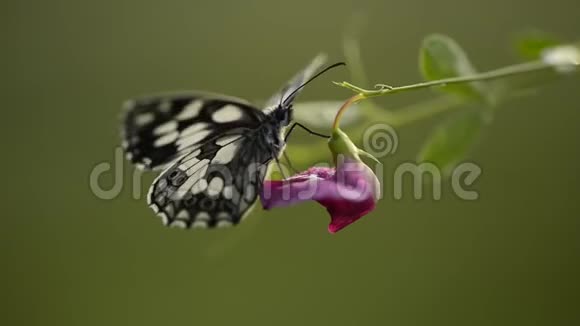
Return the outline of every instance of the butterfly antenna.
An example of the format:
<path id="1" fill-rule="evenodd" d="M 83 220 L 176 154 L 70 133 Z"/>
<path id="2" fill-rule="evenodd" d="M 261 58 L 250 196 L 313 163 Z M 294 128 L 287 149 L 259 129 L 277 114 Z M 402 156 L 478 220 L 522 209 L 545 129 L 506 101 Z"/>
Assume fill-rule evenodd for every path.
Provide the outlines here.
<path id="1" fill-rule="evenodd" d="M 289 98 L 290 98 L 296 93 L 312 81 L 321 75 L 330 70 L 339 66 L 346 66 L 346 62 L 340 62 L 333 64 L 325 68 L 316 74 L 301 85 L 295 89 L 292 93 L 289 94 L 284 101 Z M 281 98 L 280 105 L 282 104 L 282 96 Z"/>

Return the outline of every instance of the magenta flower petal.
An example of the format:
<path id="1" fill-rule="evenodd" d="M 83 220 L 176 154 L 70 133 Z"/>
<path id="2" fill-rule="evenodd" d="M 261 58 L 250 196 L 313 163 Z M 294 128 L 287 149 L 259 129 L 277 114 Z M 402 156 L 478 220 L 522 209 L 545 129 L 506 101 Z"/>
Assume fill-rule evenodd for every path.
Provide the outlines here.
<path id="1" fill-rule="evenodd" d="M 378 194 L 379 183 L 376 177 L 368 167 L 362 163 L 355 161 L 349 161 L 338 165 L 337 169 L 332 168 L 314 167 L 285 180 L 265 181 L 260 196 L 262 204 L 265 209 L 287 206 L 310 200 L 316 201 L 325 207 L 331 216 L 331 222 L 328 228 L 330 233 L 334 233 L 347 226 L 374 209 Z"/>

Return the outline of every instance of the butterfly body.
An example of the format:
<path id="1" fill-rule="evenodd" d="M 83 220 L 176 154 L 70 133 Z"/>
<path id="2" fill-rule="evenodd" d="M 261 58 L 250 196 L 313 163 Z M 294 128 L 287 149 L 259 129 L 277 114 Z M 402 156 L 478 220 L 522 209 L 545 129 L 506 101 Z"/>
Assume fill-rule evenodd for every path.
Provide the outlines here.
<path id="1" fill-rule="evenodd" d="M 127 102 L 123 122 L 123 143 L 128 159 L 139 167 L 150 170 L 163 170 L 153 183 L 148 194 L 148 203 L 165 225 L 187 228 L 194 227 L 218 227 L 238 224 L 256 201 L 268 171 L 269 163 L 281 155 L 285 147 L 284 130 L 292 121 L 292 102 L 300 86 L 317 71 L 324 61 L 323 57 L 318 57 L 268 101 L 265 110 L 261 110 L 244 100 L 227 96 L 198 92 L 187 92 L 159 95 L 135 99 Z"/>
<path id="2" fill-rule="evenodd" d="M 286 144 L 284 138 L 284 130 L 290 123 L 292 119 L 292 105 L 285 107 L 285 106 L 280 105 L 266 115 L 266 120 L 263 124 L 262 138 L 267 140 L 267 146 L 276 151 L 276 158 L 281 154 Z"/>

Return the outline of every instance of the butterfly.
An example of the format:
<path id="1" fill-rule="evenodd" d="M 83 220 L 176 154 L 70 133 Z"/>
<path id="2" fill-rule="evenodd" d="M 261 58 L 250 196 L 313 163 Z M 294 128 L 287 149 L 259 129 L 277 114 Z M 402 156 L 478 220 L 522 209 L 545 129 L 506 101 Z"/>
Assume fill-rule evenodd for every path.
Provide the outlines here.
<path id="1" fill-rule="evenodd" d="M 246 216 L 256 201 L 271 162 L 278 159 L 284 149 L 287 137 L 296 125 L 314 134 L 322 136 L 295 122 L 284 136 L 284 131 L 291 122 L 293 101 L 304 85 L 324 72 L 344 63 L 332 65 L 316 74 L 325 62 L 325 55 L 319 55 L 266 102 L 264 111 L 242 99 L 229 96 L 195 91 L 163 94 L 133 99 L 125 102 L 122 121 L 122 143 L 127 159 L 141 169 L 162 171 L 150 187 L 147 198 L 148 203 L 165 225 L 183 228 L 209 228 L 236 225 Z"/>

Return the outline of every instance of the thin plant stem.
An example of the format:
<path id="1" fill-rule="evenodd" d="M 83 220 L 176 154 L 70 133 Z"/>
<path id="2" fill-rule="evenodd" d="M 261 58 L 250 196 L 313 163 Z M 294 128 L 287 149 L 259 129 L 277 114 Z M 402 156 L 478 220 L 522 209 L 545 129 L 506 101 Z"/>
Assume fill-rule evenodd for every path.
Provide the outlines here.
<path id="1" fill-rule="evenodd" d="M 345 81 L 340 83 L 334 82 L 335 84 L 350 89 L 358 94 L 348 99 L 339 110 L 334 122 L 333 128 L 338 127 L 340 119 L 349 106 L 358 101 L 369 98 L 407 91 L 436 87 L 442 87 L 447 85 L 490 80 L 537 72 L 545 70 L 558 68 L 555 65 L 538 60 L 509 66 L 473 75 L 449 78 L 396 87 L 382 84 L 375 85 L 376 90 L 367 90 Z M 390 111 L 390 122 L 394 125 L 403 125 L 418 120 L 423 119 L 459 106 L 465 104 L 466 100 L 458 98 L 444 97 L 431 102 L 422 103 L 394 112 Z"/>
<path id="2" fill-rule="evenodd" d="M 425 82 L 402 86 L 392 86 L 381 84 L 375 86 L 381 89 L 371 90 L 364 89 L 347 82 L 335 83 L 340 86 L 350 89 L 356 93 L 363 94 L 365 98 L 379 96 L 401 92 L 436 87 L 442 87 L 447 85 L 489 80 L 503 78 L 517 75 L 530 73 L 550 69 L 554 69 L 554 65 L 540 61 L 532 61 L 528 62 L 509 66 L 494 70 L 473 75 L 449 78 Z"/>
<path id="3" fill-rule="evenodd" d="M 335 117 L 332 127 L 333 130 L 339 128 L 339 124 L 342 117 L 347 108 L 351 105 L 358 101 L 365 98 L 362 94 L 358 94 L 356 95 L 355 95 L 350 98 L 345 102 L 343 104 L 338 111 Z"/>

